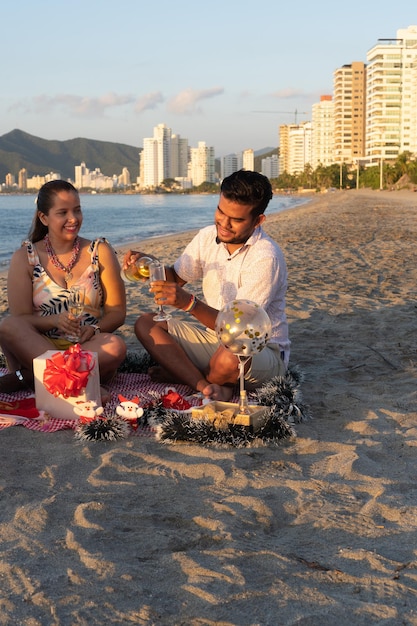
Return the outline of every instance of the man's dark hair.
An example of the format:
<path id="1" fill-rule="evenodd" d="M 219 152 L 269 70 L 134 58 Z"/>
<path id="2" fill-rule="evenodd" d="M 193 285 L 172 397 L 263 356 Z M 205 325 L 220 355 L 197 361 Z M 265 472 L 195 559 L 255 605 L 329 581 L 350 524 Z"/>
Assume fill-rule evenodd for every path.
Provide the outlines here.
<path id="1" fill-rule="evenodd" d="M 264 213 L 273 195 L 271 183 L 267 177 L 257 172 L 242 169 L 224 178 L 221 184 L 220 191 L 223 196 L 229 200 L 245 205 L 253 205 L 252 215 L 255 217 Z"/>

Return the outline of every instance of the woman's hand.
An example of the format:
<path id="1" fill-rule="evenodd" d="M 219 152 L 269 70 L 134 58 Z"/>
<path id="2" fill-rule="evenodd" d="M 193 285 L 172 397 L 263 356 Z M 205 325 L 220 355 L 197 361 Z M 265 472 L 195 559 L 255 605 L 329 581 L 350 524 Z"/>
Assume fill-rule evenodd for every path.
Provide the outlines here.
<path id="1" fill-rule="evenodd" d="M 71 317 L 68 311 L 63 311 L 56 315 L 49 317 L 51 323 L 51 327 L 55 327 L 65 335 L 68 336 L 74 335 L 78 335 L 80 330 L 80 320 L 75 319 Z"/>
<path id="2" fill-rule="evenodd" d="M 95 334 L 95 330 L 93 326 L 89 325 L 83 325 L 80 327 L 79 338 L 79 343 L 81 344 L 86 342 L 89 341 L 94 338 Z"/>

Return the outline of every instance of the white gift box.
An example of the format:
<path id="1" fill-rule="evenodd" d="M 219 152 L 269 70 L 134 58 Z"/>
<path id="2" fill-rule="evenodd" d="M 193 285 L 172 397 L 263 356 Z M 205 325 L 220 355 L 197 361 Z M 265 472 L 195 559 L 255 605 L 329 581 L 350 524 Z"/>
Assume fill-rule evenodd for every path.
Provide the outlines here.
<path id="1" fill-rule="evenodd" d="M 47 360 L 50 359 L 59 352 L 63 353 L 67 351 L 48 350 L 33 360 L 33 365 L 35 388 L 35 394 L 36 406 L 38 410 L 42 410 L 49 414 L 52 418 L 74 420 L 78 419 L 78 415 L 74 412 L 74 408 L 78 403 L 85 402 L 95 402 L 97 406 L 101 406 L 100 382 L 97 353 L 83 351 L 82 354 L 86 355 L 90 355 L 91 361 L 90 365 L 91 370 L 88 376 L 87 384 L 80 395 L 75 396 L 64 394 L 55 395 L 49 392 L 44 383 L 44 373 L 47 366 Z"/>

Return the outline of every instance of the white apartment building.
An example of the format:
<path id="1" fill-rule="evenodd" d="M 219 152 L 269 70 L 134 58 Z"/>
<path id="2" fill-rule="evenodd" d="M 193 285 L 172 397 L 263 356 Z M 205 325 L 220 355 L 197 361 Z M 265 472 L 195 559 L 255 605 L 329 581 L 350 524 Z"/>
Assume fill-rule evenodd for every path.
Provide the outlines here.
<path id="1" fill-rule="evenodd" d="M 417 25 L 397 30 L 397 39 L 380 39 L 376 45 L 367 52 L 367 104 L 366 127 L 366 154 L 370 161 L 375 163 L 381 160 L 394 160 L 402 151 L 410 151 L 417 154 Z"/>
<path id="2" fill-rule="evenodd" d="M 85 163 L 83 162 L 74 167 L 75 173 L 75 186 L 79 189 L 88 188 L 103 191 L 106 189 L 111 189 L 118 186 L 118 179 L 116 175 L 110 176 L 105 176 L 98 166 L 93 170 L 89 170 Z M 127 168 L 123 168 L 122 176 L 124 180 L 128 175 L 130 181 L 130 175 Z"/>
<path id="3" fill-rule="evenodd" d="M 22 168 L 19 170 L 18 177 L 18 188 L 24 190 L 28 189 L 27 188 L 27 172 L 26 168 Z"/>
<path id="4" fill-rule="evenodd" d="M 253 149 L 247 149 L 242 152 L 231 154 L 222 157 L 220 165 L 221 165 L 221 177 L 222 179 L 241 169 L 252 171 L 254 170 L 254 153 Z"/>
<path id="5" fill-rule="evenodd" d="M 130 187 L 131 183 L 131 179 L 129 170 L 125 167 L 124 167 L 120 176 L 117 177 L 117 186 L 125 188 Z"/>
<path id="6" fill-rule="evenodd" d="M 278 155 L 272 155 L 261 160 L 261 173 L 270 179 L 279 177 L 279 160 Z"/>
<path id="7" fill-rule="evenodd" d="M 254 169 L 254 153 L 253 149 L 247 149 L 242 152 L 242 168 L 249 171 L 253 171 Z"/>
<path id="8" fill-rule="evenodd" d="M 312 160 L 311 164 L 314 170 L 320 165 L 328 166 L 335 162 L 334 157 L 334 103 L 331 95 L 323 95 L 318 103 L 313 104 L 312 109 Z"/>
<path id="9" fill-rule="evenodd" d="M 295 174 L 303 172 L 307 164 L 311 165 L 312 159 L 312 122 L 302 122 L 301 124 L 281 125 L 279 129 L 279 143 L 280 147 L 279 168 L 280 173 L 286 172 L 289 174 Z"/>
<path id="10" fill-rule="evenodd" d="M 5 179 L 5 186 L 11 188 L 16 185 L 16 178 L 11 172 L 7 173 Z"/>
<path id="11" fill-rule="evenodd" d="M 143 149 L 141 157 L 141 166 L 142 186 L 151 188 L 160 185 L 163 180 L 171 177 L 171 129 L 162 123 L 153 128 L 153 138 L 143 138 Z"/>
<path id="12" fill-rule="evenodd" d="M 221 178 L 223 179 L 228 176 L 240 169 L 239 162 L 238 154 L 230 154 L 221 158 Z"/>
<path id="13" fill-rule="evenodd" d="M 89 186 L 89 170 L 86 166 L 85 162 L 81 162 L 81 164 L 75 167 L 75 186 L 78 190 Z"/>
<path id="14" fill-rule="evenodd" d="M 27 179 L 27 189 L 33 189 L 38 190 L 47 182 L 54 180 L 61 180 L 61 175 L 57 172 L 51 172 L 48 174 L 43 176 L 39 175 L 36 175 Z"/>
<path id="15" fill-rule="evenodd" d="M 188 139 L 182 138 L 178 135 L 172 134 L 171 129 L 164 124 L 160 124 L 153 129 L 153 138 L 143 138 L 143 150 L 141 156 L 141 186 L 151 188 L 160 185 L 164 179 L 173 178 L 187 178 L 189 155 Z"/>
<path id="16" fill-rule="evenodd" d="M 205 182 L 215 183 L 215 152 L 214 147 L 208 147 L 204 141 L 200 141 L 197 148 L 191 148 L 190 153 L 190 159 L 188 171 L 188 176 L 192 181 L 193 186 L 196 187 Z"/>
<path id="17" fill-rule="evenodd" d="M 178 135 L 174 134 L 171 138 L 171 173 L 170 178 L 187 178 L 188 168 L 189 154 L 188 139 L 182 138 Z"/>
<path id="18" fill-rule="evenodd" d="M 153 137 L 143 139 L 143 150 L 141 154 L 140 171 L 140 186 L 144 188 L 151 188 L 159 186 L 164 180 L 169 178 L 174 179 L 185 188 L 191 184 L 197 186 L 204 182 L 215 182 L 215 165 L 214 148 L 206 146 L 205 142 L 199 142 L 197 148 L 189 148 L 188 139 L 182 138 L 178 135 L 172 134 L 171 129 L 164 124 L 160 124 L 153 129 Z"/>

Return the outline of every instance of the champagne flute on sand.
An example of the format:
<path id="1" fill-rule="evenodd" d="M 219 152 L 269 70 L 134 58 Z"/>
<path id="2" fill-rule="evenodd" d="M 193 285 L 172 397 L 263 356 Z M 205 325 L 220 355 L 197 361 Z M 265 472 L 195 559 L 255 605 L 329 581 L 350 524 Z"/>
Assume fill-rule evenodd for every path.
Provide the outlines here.
<path id="1" fill-rule="evenodd" d="M 85 299 L 85 288 L 78 286 L 72 286 L 69 291 L 68 304 L 69 318 L 76 321 L 80 322 L 82 315 L 84 311 Z M 79 334 L 75 335 L 68 335 L 67 338 L 70 341 L 76 343 L 79 339 Z"/>
<path id="2" fill-rule="evenodd" d="M 148 280 L 150 275 L 150 264 L 156 261 L 149 257 L 145 256 L 141 256 L 134 262 L 130 264 L 127 268 L 123 270 L 123 276 L 126 281 L 131 282 L 136 282 Z"/>
<path id="3" fill-rule="evenodd" d="M 150 282 L 159 281 L 166 281 L 166 275 L 165 266 L 157 261 L 153 261 L 149 266 L 150 272 Z M 163 306 L 159 304 L 159 310 L 157 314 L 152 318 L 156 321 L 165 321 L 171 319 L 172 316 L 168 313 L 165 312 Z"/>

